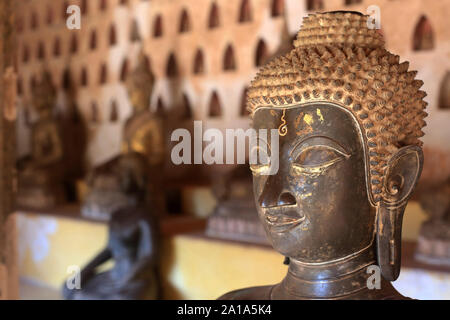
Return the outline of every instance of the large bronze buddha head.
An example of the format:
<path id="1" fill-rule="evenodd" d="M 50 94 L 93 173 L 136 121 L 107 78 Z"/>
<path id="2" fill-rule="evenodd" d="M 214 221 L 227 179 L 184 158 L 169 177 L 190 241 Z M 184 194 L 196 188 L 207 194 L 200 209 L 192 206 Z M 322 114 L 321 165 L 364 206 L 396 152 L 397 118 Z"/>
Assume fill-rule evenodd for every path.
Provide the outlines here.
<path id="1" fill-rule="evenodd" d="M 423 161 L 420 137 L 424 135 L 421 130 L 425 125 L 425 92 L 418 90 L 424 82 L 414 79 L 417 72 L 408 70 L 408 62 L 399 63 L 399 57 L 385 50 L 382 37 L 378 32 L 367 27 L 367 16 L 349 12 L 333 12 L 306 16 L 294 43 L 295 48 L 287 54 L 276 58 L 261 69 L 249 89 L 247 107 L 251 110 L 254 129 L 280 129 L 279 146 L 279 171 L 273 175 L 261 175 L 263 164 L 251 165 L 254 177 L 254 194 L 260 218 L 275 249 L 292 260 L 308 266 L 317 266 L 347 259 L 367 250 L 372 250 L 384 278 L 392 282 L 399 276 L 401 229 L 403 211 L 420 175 Z"/>

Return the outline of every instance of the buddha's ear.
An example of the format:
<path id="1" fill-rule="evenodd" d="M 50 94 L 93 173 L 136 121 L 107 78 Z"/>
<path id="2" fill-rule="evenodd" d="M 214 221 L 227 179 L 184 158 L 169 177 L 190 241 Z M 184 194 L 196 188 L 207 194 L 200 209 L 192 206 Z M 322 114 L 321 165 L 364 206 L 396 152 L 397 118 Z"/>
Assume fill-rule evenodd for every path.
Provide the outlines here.
<path id="1" fill-rule="evenodd" d="M 417 146 L 408 146 L 401 148 L 389 159 L 385 176 L 382 197 L 382 202 L 391 206 L 403 205 L 401 204 L 408 200 L 412 193 L 419 179 L 423 165 L 423 153 L 421 148 Z"/>
<path id="2" fill-rule="evenodd" d="M 403 215 L 406 204 L 414 189 L 417 183 L 421 173 L 423 165 L 423 153 L 420 147 L 414 146 L 408 146 L 399 149 L 389 160 L 387 166 L 383 189 L 382 198 L 378 206 L 377 221 L 377 258 L 383 277 L 389 281 L 393 281 L 397 279 L 400 273 L 401 251 L 401 235 Z"/>

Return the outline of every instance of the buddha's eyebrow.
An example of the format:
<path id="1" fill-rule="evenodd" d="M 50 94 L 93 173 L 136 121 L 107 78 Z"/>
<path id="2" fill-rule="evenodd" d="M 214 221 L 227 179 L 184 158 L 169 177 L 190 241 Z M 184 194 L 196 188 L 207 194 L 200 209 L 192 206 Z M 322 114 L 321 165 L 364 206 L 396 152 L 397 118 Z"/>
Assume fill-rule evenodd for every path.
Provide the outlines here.
<path id="1" fill-rule="evenodd" d="M 295 143 L 293 147 L 291 149 L 289 153 L 289 157 L 290 155 L 291 157 L 293 152 L 299 149 L 303 149 L 305 147 L 309 147 L 319 145 L 325 145 L 333 148 L 337 150 L 343 154 L 343 155 L 350 156 L 350 154 L 340 143 L 333 139 L 329 137 L 325 136 L 309 136 L 311 137 L 304 138 Z"/>

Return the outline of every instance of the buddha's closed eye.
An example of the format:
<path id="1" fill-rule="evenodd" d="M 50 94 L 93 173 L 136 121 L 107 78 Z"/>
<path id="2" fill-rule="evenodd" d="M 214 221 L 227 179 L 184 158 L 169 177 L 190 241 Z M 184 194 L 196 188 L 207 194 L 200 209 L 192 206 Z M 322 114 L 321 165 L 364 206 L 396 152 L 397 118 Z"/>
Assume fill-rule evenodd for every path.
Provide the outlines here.
<path id="1" fill-rule="evenodd" d="M 348 158 L 351 156 L 346 153 L 331 146 L 325 145 L 312 145 L 314 146 L 309 146 L 302 149 L 293 162 L 292 167 L 297 171 L 307 173 L 317 173 L 325 169 L 338 162 Z"/>

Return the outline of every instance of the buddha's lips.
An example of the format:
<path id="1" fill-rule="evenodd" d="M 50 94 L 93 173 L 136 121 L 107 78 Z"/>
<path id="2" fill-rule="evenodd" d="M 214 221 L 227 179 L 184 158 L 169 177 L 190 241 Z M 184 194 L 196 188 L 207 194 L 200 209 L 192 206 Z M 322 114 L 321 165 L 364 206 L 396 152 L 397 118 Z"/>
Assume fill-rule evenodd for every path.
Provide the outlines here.
<path id="1" fill-rule="evenodd" d="M 270 228 L 277 232 L 284 232 L 302 223 L 306 218 L 305 216 L 298 213 L 297 211 L 290 208 L 286 210 L 282 207 L 274 207 L 265 210 L 264 215 L 266 221 Z"/>

